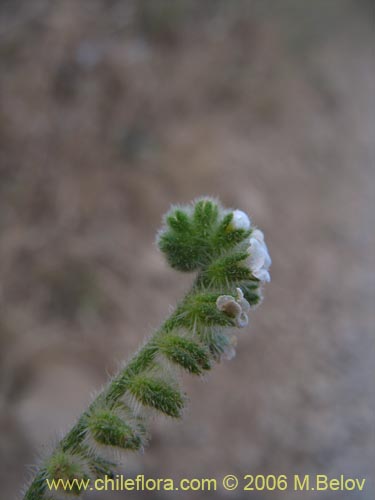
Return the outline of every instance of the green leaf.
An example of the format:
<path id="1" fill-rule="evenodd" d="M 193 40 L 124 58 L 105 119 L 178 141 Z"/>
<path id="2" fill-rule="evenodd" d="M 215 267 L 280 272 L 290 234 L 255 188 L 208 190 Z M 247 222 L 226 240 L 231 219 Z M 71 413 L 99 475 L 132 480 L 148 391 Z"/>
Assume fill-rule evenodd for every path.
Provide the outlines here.
<path id="1" fill-rule="evenodd" d="M 209 370 L 211 367 L 207 350 L 202 346 L 191 340 L 177 335 L 169 335 L 162 337 L 159 345 L 162 353 L 172 362 L 179 365 L 190 373 L 200 375 L 205 370 Z"/>
<path id="2" fill-rule="evenodd" d="M 186 232 L 190 231 L 191 227 L 189 217 L 186 212 L 181 209 L 177 209 L 166 217 L 166 221 L 169 227 L 177 232 Z"/>
<path id="3" fill-rule="evenodd" d="M 52 480 L 53 479 L 57 481 L 60 479 L 64 481 L 72 481 L 74 478 L 79 480 L 70 486 L 72 486 L 72 490 L 60 490 L 72 495 L 79 496 L 82 492 L 78 485 L 80 480 L 87 480 L 90 478 L 87 472 L 87 467 L 85 463 L 87 461 L 84 457 L 60 450 L 57 450 L 49 459 L 46 465 L 46 473 L 48 478 Z"/>
<path id="4" fill-rule="evenodd" d="M 221 293 L 203 292 L 189 295 L 177 310 L 172 320 L 174 327 L 183 327 L 194 332 L 195 328 L 203 326 L 208 327 L 214 326 L 229 327 L 234 325 L 233 320 L 217 309 L 216 300 Z"/>
<path id="5" fill-rule="evenodd" d="M 250 280 L 252 276 L 250 269 L 244 263 L 248 255 L 246 251 L 239 251 L 239 252 L 228 255 L 221 256 L 209 265 L 203 272 L 200 278 L 201 285 L 208 287 L 216 287 L 218 288 L 232 286 L 230 285 L 238 286 L 239 282 L 246 280 Z"/>
<path id="6" fill-rule="evenodd" d="M 151 407 L 169 416 L 177 418 L 181 416 L 181 411 L 184 405 L 184 401 L 181 393 L 162 379 L 151 378 L 151 377 L 140 375 L 131 379 L 129 386 L 129 392 L 142 404 L 147 407 Z"/>
<path id="7" fill-rule="evenodd" d="M 135 450 L 140 448 L 142 444 L 141 436 L 138 434 L 127 424 L 113 410 L 102 408 L 93 412 L 88 419 L 88 427 L 94 440 L 103 445 L 114 446 L 125 449 Z"/>
<path id="8" fill-rule="evenodd" d="M 244 295 L 244 297 L 249 303 L 252 306 L 259 304 L 262 298 L 261 292 L 259 287 L 260 283 L 259 281 L 250 280 L 245 282 L 240 285 Z"/>
<path id="9" fill-rule="evenodd" d="M 219 210 L 217 203 L 210 199 L 199 199 L 195 204 L 193 218 L 196 230 L 205 236 L 208 236 L 213 230 L 218 220 Z"/>

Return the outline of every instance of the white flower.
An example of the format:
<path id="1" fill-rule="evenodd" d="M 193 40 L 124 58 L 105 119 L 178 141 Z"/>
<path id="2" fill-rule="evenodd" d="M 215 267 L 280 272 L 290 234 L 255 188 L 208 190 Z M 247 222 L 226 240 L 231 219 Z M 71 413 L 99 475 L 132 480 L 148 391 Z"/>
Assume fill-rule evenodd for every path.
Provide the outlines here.
<path id="1" fill-rule="evenodd" d="M 246 299 L 245 299 L 241 288 L 236 288 L 237 294 L 236 298 L 230 295 L 222 295 L 217 298 L 216 303 L 218 310 L 224 312 L 235 319 L 236 327 L 242 328 L 248 325 L 248 318 L 247 314 L 250 309 L 250 305 Z"/>
<path id="2" fill-rule="evenodd" d="M 237 338 L 233 336 L 229 339 L 229 343 L 225 346 L 222 354 L 222 358 L 228 360 L 232 360 L 236 355 Z"/>
<path id="3" fill-rule="evenodd" d="M 233 217 L 231 223 L 233 228 L 237 230 L 238 229 L 249 230 L 251 225 L 251 221 L 247 214 L 244 212 L 240 210 L 234 210 L 233 213 Z"/>
<path id="4" fill-rule="evenodd" d="M 270 278 L 269 269 L 272 261 L 269 254 L 267 246 L 264 240 L 264 236 L 262 231 L 255 229 L 251 235 L 250 240 L 250 245 L 248 249 L 249 254 L 248 263 L 254 277 L 258 278 L 261 281 L 265 282 L 269 282 Z"/>

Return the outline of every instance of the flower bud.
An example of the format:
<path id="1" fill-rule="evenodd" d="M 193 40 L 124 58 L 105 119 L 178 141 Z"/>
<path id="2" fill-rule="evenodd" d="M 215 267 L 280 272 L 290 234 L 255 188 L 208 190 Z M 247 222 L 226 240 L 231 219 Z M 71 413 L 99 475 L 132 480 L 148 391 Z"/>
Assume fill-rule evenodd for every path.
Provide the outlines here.
<path id="1" fill-rule="evenodd" d="M 251 221 L 247 214 L 244 212 L 240 210 L 234 210 L 233 212 L 233 216 L 231 224 L 234 229 L 242 229 L 246 231 L 250 229 L 251 225 Z"/>
<path id="2" fill-rule="evenodd" d="M 250 309 L 250 305 L 246 299 L 245 299 L 241 288 L 236 288 L 237 294 L 236 298 L 230 295 L 222 295 L 218 297 L 216 303 L 217 309 L 225 313 L 229 316 L 234 318 L 237 327 L 240 328 L 247 326 L 248 322 L 248 318 L 247 314 Z"/>

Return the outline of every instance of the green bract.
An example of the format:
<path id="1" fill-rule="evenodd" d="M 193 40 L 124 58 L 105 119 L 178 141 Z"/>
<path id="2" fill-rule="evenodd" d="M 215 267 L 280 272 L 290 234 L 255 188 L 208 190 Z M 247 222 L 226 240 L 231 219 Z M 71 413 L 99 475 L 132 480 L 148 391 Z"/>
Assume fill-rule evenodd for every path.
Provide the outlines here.
<path id="1" fill-rule="evenodd" d="M 244 240 L 251 233 L 242 229 L 236 229 L 231 226 L 233 212 L 225 213 L 215 201 L 208 198 L 197 200 L 192 206 L 172 208 L 165 217 L 165 225 L 158 235 L 158 244 L 161 251 L 165 254 L 169 264 L 175 269 L 185 272 L 199 270 L 205 267 L 223 252 Z"/>
<path id="2" fill-rule="evenodd" d="M 257 229 L 252 228 L 250 220 L 244 212 L 223 209 L 217 201 L 210 198 L 201 198 L 189 205 L 172 208 L 165 216 L 163 226 L 157 237 L 157 242 L 168 263 L 175 269 L 183 272 L 196 271 L 197 275 L 190 290 L 155 334 L 133 357 L 91 404 L 68 434 L 57 445 L 52 455 L 44 461 L 24 497 L 28 500 L 55 498 L 55 494 L 47 487 L 47 480 L 57 479 L 94 478 L 114 474 L 116 464 L 106 458 L 104 451 L 113 450 L 128 452 L 141 449 L 145 444 L 150 415 L 156 412 L 175 418 L 181 417 L 186 398 L 179 385 L 179 375 L 182 370 L 195 375 L 202 375 L 224 357 L 232 357 L 234 352 L 232 328 L 247 326 L 249 309 L 260 301 L 262 281 L 269 281 L 269 267 L 271 262 L 263 233 Z M 83 492 L 75 487 L 71 490 L 70 495 L 78 496 Z"/>

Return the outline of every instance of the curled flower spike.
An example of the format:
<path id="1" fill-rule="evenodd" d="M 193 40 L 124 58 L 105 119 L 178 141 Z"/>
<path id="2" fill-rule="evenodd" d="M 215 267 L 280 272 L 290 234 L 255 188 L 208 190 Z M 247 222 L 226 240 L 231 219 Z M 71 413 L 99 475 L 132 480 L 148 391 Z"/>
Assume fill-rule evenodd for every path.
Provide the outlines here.
<path id="1" fill-rule="evenodd" d="M 238 229 L 249 230 L 251 226 L 251 221 L 247 214 L 244 212 L 240 210 L 234 210 L 233 213 L 232 225 L 234 229 Z"/>
<path id="2" fill-rule="evenodd" d="M 221 311 L 234 318 L 237 327 L 242 328 L 248 325 L 248 318 L 247 314 L 250 309 L 250 305 L 246 299 L 245 299 L 241 288 L 236 288 L 237 294 L 236 298 L 230 295 L 222 295 L 217 298 L 216 303 L 217 308 Z"/>
<path id="3" fill-rule="evenodd" d="M 254 277 L 258 278 L 261 282 L 270 282 L 269 268 L 272 262 L 269 254 L 267 246 L 264 240 L 264 235 L 262 231 L 255 229 L 251 235 L 250 241 L 250 245 L 248 249 L 249 254 L 248 263 Z"/>
<path id="4" fill-rule="evenodd" d="M 45 500 L 52 497 L 46 481 L 65 479 L 93 480 L 114 475 L 124 454 L 144 449 L 152 415 L 156 412 L 172 418 L 181 418 L 187 398 L 179 382 L 180 370 L 198 376 L 208 371 L 223 358 L 230 359 L 235 356 L 236 339 L 230 327 L 244 328 L 248 323 L 249 308 L 260 302 L 262 281 L 269 281 L 269 269 L 271 262 L 262 231 L 253 228 L 249 217 L 242 210 L 227 210 L 215 199 L 204 197 L 196 200 L 191 204 L 172 207 L 165 216 L 156 243 L 172 268 L 185 273 L 194 271 L 196 275 L 192 287 L 154 334 L 118 372 L 91 403 L 89 407 L 56 446 L 51 456 L 45 458 L 24 496 L 24 500 Z M 76 497 L 85 493 L 78 486 L 70 492 Z M 57 491 L 53 498 L 65 498 L 64 491 Z"/>

